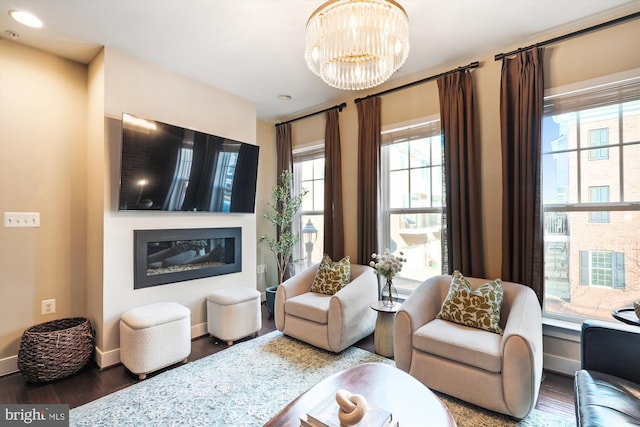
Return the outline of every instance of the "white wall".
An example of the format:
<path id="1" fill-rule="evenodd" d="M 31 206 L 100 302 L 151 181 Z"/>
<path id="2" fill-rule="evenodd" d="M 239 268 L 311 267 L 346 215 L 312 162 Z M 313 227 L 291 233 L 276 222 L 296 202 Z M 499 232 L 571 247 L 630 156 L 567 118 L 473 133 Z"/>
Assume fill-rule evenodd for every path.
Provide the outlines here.
<path id="1" fill-rule="evenodd" d="M 4 212 L 40 212 L 41 225 L 37 228 L 6 228 L 0 224 L 0 375 L 16 370 L 17 355 L 23 331 L 36 324 L 65 317 L 85 315 L 86 301 L 85 175 L 86 101 L 86 83 L 87 75 L 85 66 L 5 39 L 0 39 L 0 218 Z M 40 304 L 43 299 L 56 299 L 56 313 L 42 316 Z"/>
<path id="2" fill-rule="evenodd" d="M 264 216 L 269 210 L 267 207 L 269 202 L 272 202 L 272 194 L 273 188 L 276 184 L 277 176 L 276 170 L 277 166 L 276 153 L 275 128 L 272 124 L 264 122 L 258 122 L 257 137 L 260 148 L 260 152 L 256 201 L 256 210 L 257 236 L 269 235 L 275 237 L 275 227 Z M 257 264 L 267 266 L 267 270 L 262 277 L 264 280 L 262 284 L 258 283 L 259 289 L 263 294 L 266 287 L 276 285 L 278 280 L 278 273 L 275 264 L 275 255 L 270 251 L 265 243 L 258 243 L 257 248 Z"/>
<path id="3" fill-rule="evenodd" d="M 92 287 L 101 297 L 100 312 L 91 312 L 98 333 L 97 346 L 97 361 L 102 367 L 119 362 L 119 320 L 122 313 L 137 306 L 162 301 L 175 301 L 191 309 L 192 336 L 206 334 L 206 296 L 214 289 L 230 286 L 256 287 L 256 214 L 141 212 L 118 212 L 117 207 L 121 134 L 121 117 L 123 112 L 249 143 L 256 144 L 256 111 L 253 103 L 220 90 L 189 79 L 106 47 L 103 56 L 104 96 L 104 150 L 92 152 L 94 156 L 103 156 L 104 170 L 89 171 L 90 181 L 104 184 L 103 208 L 100 213 L 102 224 L 97 221 L 91 235 L 102 234 L 102 272 L 101 283 L 93 283 Z M 242 272 L 134 290 L 133 285 L 133 231 L 139 229 L 200 228 L 242 226 Z"/>

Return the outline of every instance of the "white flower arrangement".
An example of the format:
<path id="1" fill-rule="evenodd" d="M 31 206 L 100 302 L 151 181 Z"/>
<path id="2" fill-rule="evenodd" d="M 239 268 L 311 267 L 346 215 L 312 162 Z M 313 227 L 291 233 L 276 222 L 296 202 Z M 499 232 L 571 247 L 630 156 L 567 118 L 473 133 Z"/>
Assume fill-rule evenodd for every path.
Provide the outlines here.
<path id="1" fill-rule="evenodd" d="M 391 281 L 395 275 L 401 271 L 403 264 L 407 261 L 402 252 L 397 256 L 390 253 L 389 249 L 385 249 L 383 254 L 379 254 L 373 253 L 371 256 L 372 260 L 369 265 L 374 268 L 376 274 L 385 277 L 387 281 Z"/>

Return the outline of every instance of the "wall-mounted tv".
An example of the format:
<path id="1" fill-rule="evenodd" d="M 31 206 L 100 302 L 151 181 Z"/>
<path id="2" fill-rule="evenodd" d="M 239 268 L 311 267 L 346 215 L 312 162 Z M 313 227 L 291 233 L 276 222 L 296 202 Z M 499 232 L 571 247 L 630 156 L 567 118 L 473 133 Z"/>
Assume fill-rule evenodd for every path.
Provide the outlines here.
<path id="1" fill-rule="evenodd" d="M 119 210 L 125 210 L 251 213 L 255 212 L 255 197 L 259 150 L 258 146 L 135 116 L 125 113 L 122 119 L 122 139 L 119 200 Z"/>

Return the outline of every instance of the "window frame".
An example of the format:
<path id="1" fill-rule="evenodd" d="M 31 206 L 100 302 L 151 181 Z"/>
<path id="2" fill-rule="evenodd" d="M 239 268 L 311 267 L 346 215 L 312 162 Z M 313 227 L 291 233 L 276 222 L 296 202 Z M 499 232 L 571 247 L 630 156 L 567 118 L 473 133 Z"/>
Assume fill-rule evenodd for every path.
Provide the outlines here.
<path id="1" fill-rule="evenodd" d="M 321 206 L 315 206 L 314 194 L 311 190 L 306 197 L 312 197 L 312 209 L 310 210 L 301 208 L 296 214 L 291 227 L 299 232 L 300 239 L 294 251 L 294 259 L 300 261 L 295 263 L 295 271 L 297 273 L 305 269 L 310 263 L 306 260 L 305 239 L 302 231 L 305 225 L 301 218 L 311 216 L 324 218 L 324 166 L 322 169 L 322 178 L 309 180 L 302 181 L 302 162 L 313 161 L 320 159 L 325 160 L 325 148 L 324 141 L 316 141 L 316 142 L 297 147 L 292 150 L 293 164 L 293 188 L 295 193 L 299 194 L 303 187 L 301 183 L 309 181 L 315 182 L 319 181 L 323 182 Z M 323 245 L 323 241 L 317 234 L 314 245 Z M 314 224 L 316 228 L 324 225 L 323 222 L 319 224 Z"/>
<path id="2" fill-rule="evenodd" d="M 605 204 L 609 202 L 610 198 L 610 185 L 598 185 L 596 186 L 588 186 L 589 192 L 589 203 L 600 203 Z M 610 213 L 607 211 L 595 211 L 589 212 L 589 223 L 594 224 L 610 224 Z M 602 197 L 606 194 L 606 197 Z"/>
<path id="3" fill-rule="evenodd" d="M 446 209 L 444 171 L 444 148 L 442 140 L 439 114 L 414 120 L 386 126 L 381 132 L 380 183 L 379 229 L 378 234 L 381 250 L 385 248 L 391 248 L 391 216 L 396 215 L 417 215 L 434 214 L 439 215 L 441 223 L 440 230 L 440 253 L 445 257 L 445 253 L 442 249 L 442 238 L 445 234 L 443 230 L 446 224 L 442 219 L 444 210 Z M 432 170 L 436 167 L 440 168 L 439 179 L 442 186 L 440 206 L 433 206 L 433 189 L 434 177 L 433 172 L 429 174 L 430 179 L 429 206 L 423 206 L 403 208 L 393 208 L 388 206 L 391 198 L 388 178 L 391 171 L 407 170 L 409 196 L 411 196 L 411 170 L 428 169 Z M 403 168 L 393 169 L 389 166 L 390 159 L 386 159 L 384 151 L 386 147 L 404 142 L 412 143 L 410 141 L 437 136 L 440 140 L 440 161 L 436 164 L 432 161 L 434 152 L 431 148 L 429 165 L 412 168 L 410 163 Z M 403 282 L 412 282 L 412 279 L 402 278 L 402 270 L 393 284 L 401 297 L 405 297 L 411 292 L 411 288 L 403 286 Z M 446 265 L 443 260 L 441 268 Z M 409 197 L 409 204 L 411 204 L 411 197 Z"/>
<path id="4" fill-rule="evenodd" d="M 632 113 L 636 115 L 636 103 L 640 101 L 640 68 L 609 76 L 545 91 L 545 113 L 542 120 L 547 120 L 548 100 L 569 93 L 568 99 L 559 103 L 568 110 L 561 110 L 555 114 L 568 114 L 572 111 L 576 112 L 597 112 L 596 108 L 609 105 L 617 105 L 615 118 L 618 128 L 608 132 L 607 138 L 616 133 L 613 143 L 609 138 L 606 144 L 592 144 L 590 132 L 588 141 L 580 142 L 580 136 L 575 147 L 559 150 L 541 151 L 541 163 L 545 168 L 545 155 L 570 155 L 575 152 L 573 159 L 578 162 L 578 172 L 567 170 L 577 181 L 577 199 L 571 199 L 575 194 L 566 193 L 566 202 L 558 203 L 565 194 L 556 187 L 553 203 L 544 203 L 546 194 L 542 195 L 543 203 L 545 238 L 545 257 L 548 249 L 556 242 L 569 248 L 569 220 L 560 228 L 546 222 L 547 216 L 570 215 L 583 213 L 589 216 L 586 222 L 598 227 L 599 223 L 607 225 L 601 221 L 591 222 L 595 215 L 606 213 L 613 225 L 618 224 L 624 214 L 624 221 L 640 214 L 640 199 L 637 195 L 625 194 L 625 189 L 638 193 L 632 186 L 633 181 L 624 182 L 635 175 L 627 175 L 623 154 L 625 149 L 633 153 L 640 149 L 640 140 L 634 131 L 630 139 L 625 133 L 625 118 Z M 591 195 L 581 194 L 583 176 L 580 171 L 579 161 L 587 162 L 592 160 L 616 161 L 619 166 L 615 173 L 609 195 L 611 201 L 599 201 L 585 200 Z M 629 250 L 627 244 L 617 241 L 615 245 L 623 247 L 624 252 L 609 250 L 602 240 L 594 236 L 594 246 L 588 249 L 578 246 L 573 256 L 577 257 L 579 277 L 576 284 L 590 286 L 592 271 L 588 271 L 586 280 L 582 256 L 588 256 L 593 251 L 607 251 L 612 253 L 612 275 L 611 286 L 592 286 L 617 290 L 625 290 L 631 293 L 636 289 L 626 289 L 625 252 Z M 553 276 L 554 270 L 547 270 L 549 260 L 545 260 L 545 289 L 543 315 L 548 318 L 556 318 L 573 322 L 580 322 L 590 315 L 568 314 L 547 311 L 547 290 L 555 285 L 548 286 L 548 278 Z M 604 96 L 611 86 L 615 86 L 620 100 L 612 103 Z M 572 96 L 586 89 L 594 94 L 587 93 L 588 97 L 594 104 L 581 104 L 582 100 Z M 553 230 L 565 230 L 567 240 L 563 240 L 563 236 L 556 236 Z M 562 135 L 557 140 L 557 147 L 569 147 L 566 141 L 561 141 Z M 607 149 L 607 159 L 599 155 L 590 155 L 604 149 Z M 577 118 L 577 135 L 581 135 L 579 118 Z M 567 275 L 566 279 L 571 294 L 571 278 Z M 612 153 L 620 159 L 611 156 L 611 147 L 620 151 Z M 589 307 L 595 310 L 599 304 L 596 303 Z M 638 251 L 631 242 L 631 251 Z M 566 262 L 572 262 L 571 257 L 567 255 Z M 553 298 L 563 298 L 552 293 Z M 566 266 L 566 273 L 570 273 L 570 269 Z M 587 186 L 583 191 L 590 193 Z M 561 172 L 556 171 L 556 179 Z M 585 182 L 592 178 L 585 177 Z M 582 156 L 585 151 L 590 154 Z M 551 306 L 555 305 L 552 298 Z"/>
<path id="5" fill-rule="evenodd" d="M 621 252 L 597 250 L 580 250 L 580 284 L 584 286 L 594 286 L 615 289 L 625 289 L 626 285 L 625 260 L 625 254 Z M 608 273 L 611 277 L 609 284 L 603 283 L 598 277 L 601 271 Z M 606 263 L 602 264 L 602 257 L 607 257 Z"/>
<path id="6" fill-rule="evenodd" d="M 589 129 L 589 146 L 594 149 L 589 151 L 589 160 L 595 161 L 600 160 L 609 160 L 609 128 L 599 128 L 595 129 Z M 606 134 L 606 138 L 601 138 L 602 134 Z"/>

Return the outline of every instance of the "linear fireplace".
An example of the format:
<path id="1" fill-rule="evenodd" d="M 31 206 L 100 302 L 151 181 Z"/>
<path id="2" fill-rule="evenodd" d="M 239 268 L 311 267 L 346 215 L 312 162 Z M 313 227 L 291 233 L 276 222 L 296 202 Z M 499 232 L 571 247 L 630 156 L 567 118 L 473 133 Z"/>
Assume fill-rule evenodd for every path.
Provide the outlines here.
<path id="1" fill-rule="evenodd" d="M 241 252 L 241 227 L 231 227 L 229 228 L 171 229 L 157 230 L 134 230 L 135 255 L 134 260 L 134 289 L 143 288 L 177 282 L 231 273 L 240 272 L 242 267 Z"/>

